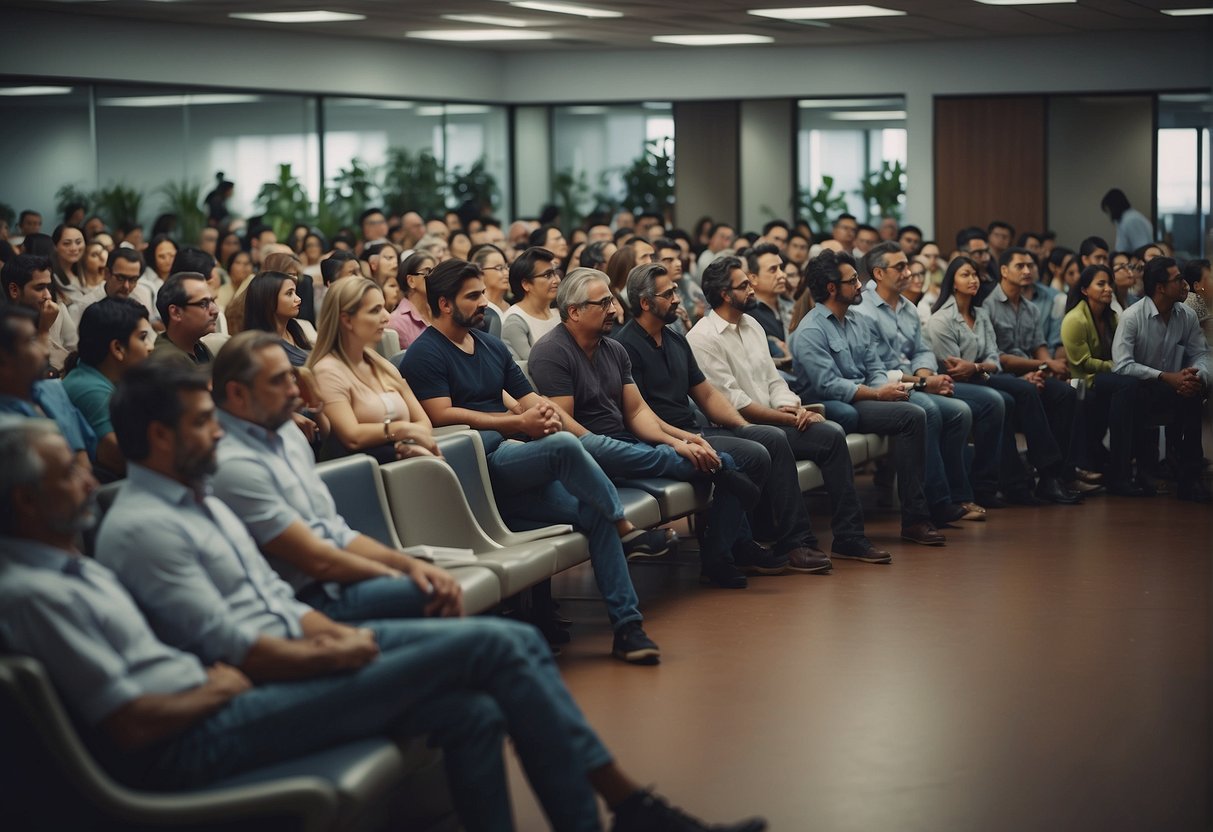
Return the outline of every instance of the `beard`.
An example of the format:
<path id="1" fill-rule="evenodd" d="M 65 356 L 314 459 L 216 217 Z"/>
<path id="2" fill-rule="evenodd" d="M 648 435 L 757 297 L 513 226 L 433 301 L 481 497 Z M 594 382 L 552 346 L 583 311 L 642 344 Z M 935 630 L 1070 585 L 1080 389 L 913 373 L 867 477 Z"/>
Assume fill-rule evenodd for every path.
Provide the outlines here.
<path id="1" fill-rule="evenodd" d="M 216 445 L 213 444 L 203 452 L 196 452 L 192 453 L 186 448 L 178 446 L 174 455 L 174 468 L 179 475 L 191 483 L 199 484 L 217 471 L 217 464 Z"/>
<path id="2" fill-rule="evenodd" d="M 485 320 L 485 312 L 479 311 L 465 317 L 457 307 L 452 310 L 452 319 L 455 324 L 466 329 L 479 329 Z"/>
<path id="3" fill-rule="evenodd" d="M 739 302 L 731 299 L 730 304 L 739 311 L 746 312 L 752 311 L 758 307 L 758 301 L 756 297 L 750 297 L 743 301 Z"/>
<path id="4" fill-rule="evenodd" d="M 96 524 L 98 517 L 98 502 L 96 492 L 91 492 L 83 503 L 75 509 L 60 516 L 46 518 L 46 522 L 49 529 L 57 534 L 68 535 L 74 535 L 92 529 Z"/>

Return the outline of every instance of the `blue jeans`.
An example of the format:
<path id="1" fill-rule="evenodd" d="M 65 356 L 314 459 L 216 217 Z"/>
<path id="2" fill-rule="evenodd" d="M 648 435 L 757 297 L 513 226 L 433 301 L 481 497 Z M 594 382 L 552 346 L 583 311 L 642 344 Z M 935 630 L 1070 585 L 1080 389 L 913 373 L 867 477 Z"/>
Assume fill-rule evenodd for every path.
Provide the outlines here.
<path id="1" fill-rule="evenodd" d="M 614 478 L 640 478 L 657 477 L 689 482 L 705 482 L 706 478 L 688 459 L 680 455 L 669 445 L 652 446 L 641 442 L 632 443 L 588 432 L 580 438 L 581 443 L 607 474 Z M 717 489 L 705 517 L 702 548 L 699 555 L 704 563 L 731 559 L 731 550 L 735 544 L 752 539 L 752 534 L 742 506 L 736 497 L 723 489 Z M 719 453 L 723 467 L 732 470 L 739 470 L 729 453 Z"/>
<path id="2" fill-rule="evenodd" d="M 410 577 L 378 577 L 347 584 L 315 583 L 298 592 L 298 599 L 335 620 L 342 621 L 360 621 L 376 619 L 424 618 L 424 608 L 430 599 Z"/>
<path id="3" fill-rule="evenodd" d="M 983 494 L 995 494 L 999 487 L 1004 431 L 1006 424 L 1006 404 L 1002 393 L 981 383 L 956 382 L 954 386 L 954 398 L 969 405 L 972 415 L 972 432 L 974 443 L 974 454 L 970 478 L 973 489 Z M 1012 431 L 1010 438 L 1013 446 L 1014 436 Z"/>
<path id="4" fill-rule="evenodd" d="M 612 625 L 616 630 L 625 623 L 642 620 L 638 598 L 631 580 L 621 541 L 615 524 L 625 516 L 614 485 L 573 434 L 562 432 L 524 443 L 504 442 L 488 456 L 488 466 L 499 510 L 507 522 L 530 528 L 562 523 L 571 524 L 587 535 L 590 547 L 590 557 L 599 590 L 603 596 Z"/>
<path id="5" fill-rule="evenodd" d="M 967 404 L 954 398 L 912 390 L 909 401 L 925 410 L 927 421 L 926 467 L 923 489 L 931 506 L 945 506 L 954 503 L 972 501 L 973 496 L 964 459 L 964 451 L 972 426 L 972 414 Z"/>
<path id="6" fill-rule="evenodd" d="M 442 747 L 453 801 L 464 827 L 470 830 L 511 830 L 512 822 L 501 739 L 508 733 L 554 829 L 600 830 L 596 800 L 586 774 L 610 762 L 611 757 L 584 719 L 561 680 L 546 643 L 533 627 L 499 619 L 476 618 L 370 622 L 382 654 L 359 671 L 298 681 L 257 685 L 169 744 L 157 758 L 152 771 L 159 785 L 178 788 L 198 785 L 358 739 L 428 735 L 431 745 Z"/>

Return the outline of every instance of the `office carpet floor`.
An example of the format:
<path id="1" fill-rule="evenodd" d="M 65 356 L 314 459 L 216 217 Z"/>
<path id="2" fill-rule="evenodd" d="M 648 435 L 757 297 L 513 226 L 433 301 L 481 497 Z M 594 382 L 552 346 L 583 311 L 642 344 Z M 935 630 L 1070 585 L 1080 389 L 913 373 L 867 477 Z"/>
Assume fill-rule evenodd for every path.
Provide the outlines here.
<path id="1" fill-rule="evenodd" d="M 664 651 L 660 667 L 630 667 L 609 657 L 610 631 L 587 564 L 556 578 L 553 590 L 575 625 L 558 661 L 565 678 L 589 720 L 629 773 L 699 816 L 718 822 L 761 813 L 778 832 L 1077 830 L 1206 830 L 1211 828 L 1211 576 L 1213 572 L 1213 510 L 1165 496 L 1153 499 L 1089 498 L 1084 505 L 991 510 L 989 521 L 947 531 L 948 547 L 934 550 L 897 541 L 898 514 L 878 507 L 870 476 L 859 478 L 871 538 L 895 555 L 889 567 L 838 561 L 831 576 L 789 575 L 753 578 L 744 592 L 699 587 L 694 550 L 632 567 L 649 633 Z M 514 760 L 510 760 L 518 829 L 547 828 Z M 829 543 L 827 506 L 811 501 L 816 531 Z"/>

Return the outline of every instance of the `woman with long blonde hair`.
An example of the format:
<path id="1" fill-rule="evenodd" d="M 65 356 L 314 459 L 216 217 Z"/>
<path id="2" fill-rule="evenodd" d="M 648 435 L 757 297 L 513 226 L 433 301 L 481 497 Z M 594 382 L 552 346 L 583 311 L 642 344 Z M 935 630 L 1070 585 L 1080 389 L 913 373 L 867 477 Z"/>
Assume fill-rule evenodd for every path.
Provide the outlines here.
<path id="1" fill-rule="evenodd" d="M 326 294 L 320 315 L 316 341 L 306 366 L 314 372 L 316 385 L 332 428 L 331 435 L 341 448 L 329 447 L 328 456 L 360 452 L 369 453 L 381 462 L 419 455 L 440 455 L 432 433 L 432 426 L 421 405 L 394 365 L 375 351 L 389 319 L 381 288 L 372 280 L 353 275 L 334 282 Z"/>

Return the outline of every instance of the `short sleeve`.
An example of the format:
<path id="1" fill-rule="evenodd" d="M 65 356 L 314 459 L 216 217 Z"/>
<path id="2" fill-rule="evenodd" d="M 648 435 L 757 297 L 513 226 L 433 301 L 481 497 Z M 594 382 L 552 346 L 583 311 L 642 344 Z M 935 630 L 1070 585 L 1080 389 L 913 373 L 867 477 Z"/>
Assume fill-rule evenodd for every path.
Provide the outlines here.
<path id="1" fill-rule="evenodd" d="M 302 521 L 301 516 L 281 497 L 279 488 L 269 469 L 253 460 L 237 458 L 225 460 L 211 480 L 217 496 L 238 516 L 260 548 L 279 536 L 296 520 Z"/>
<path id="2" fill-rule="evenodd" d="M 433 330 L 428 330 L 412 344 L 406 352 L 400 366 L 401 373 L 419 400 L 423 401 L 436 398 L 451 398 L 451 387 L 446 364 L 432 342 Z"/>
<path id="3" fill-rule="evenodd" d="M 532 348 L 528 365 L 528 369 L 540 395 L 551 397 L 576 396 L 576 387 L 569 364 L 567 352 L 551 338 L 544 338 Z"/>
<path id="4" fill-rule="evenodd" d="M 343 368 L 338 362 L 325 359 L 317 363 L 313 369 L 318 391 L 322 399 L 326 404 L 331 403 L 344 402 L 352 405 L 352 380 L 347 372 L 342 372 Z"/>
<path id="5" fill-rule="evenodd" d="M 103 437 L 114 431 L 110 415 L 109 407 L 112 391 L 104 389 L 98 385 L 82 386 L 76 386 L 70 385 L 65 382 L 65 386 L 73 403 L 98 437 Z"/>

